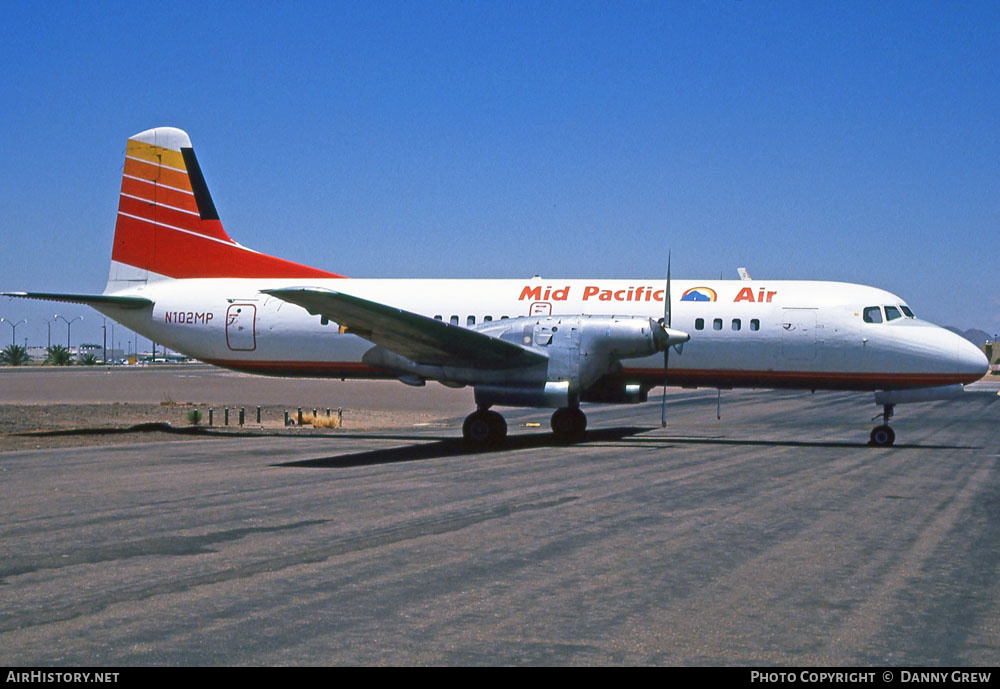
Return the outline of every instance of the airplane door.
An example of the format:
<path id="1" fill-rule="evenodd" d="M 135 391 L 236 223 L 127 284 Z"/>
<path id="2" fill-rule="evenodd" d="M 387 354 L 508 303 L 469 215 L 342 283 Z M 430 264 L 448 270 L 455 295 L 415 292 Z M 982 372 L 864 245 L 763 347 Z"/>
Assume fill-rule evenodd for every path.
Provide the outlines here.
<path id="1" fill-rule="evenodd" d="M 254 351 L 256 347 L 256 335 L 255 331 L 256 319 L 256 305 L 247 303 L 235 303 L 230 305 L 227 311 L 226 326 L 226 339 L 229 349 L 235 351 Z"/>
<path id="2" fill-rule="evenodd" d="M 781 317 L 782 339 L 782 355 L 786 360 L 801 361 L 812 361 L 816 355 L 816 328 L 817 318 L 815 308 L 783 308 Z"/>

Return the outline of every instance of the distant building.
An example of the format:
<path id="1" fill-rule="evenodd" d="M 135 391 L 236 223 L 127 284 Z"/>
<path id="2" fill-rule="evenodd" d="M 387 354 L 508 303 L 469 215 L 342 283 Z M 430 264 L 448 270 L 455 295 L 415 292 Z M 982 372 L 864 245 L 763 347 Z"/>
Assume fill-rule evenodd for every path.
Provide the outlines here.
<path id="1" fill-rule="evenodd" d="M 1000 343 L 995 336 L 994 339 L 986 342 L 983 346 L 983 350 L 994 372 L 997 372 L 997 369 L 1000 364 Z"/>

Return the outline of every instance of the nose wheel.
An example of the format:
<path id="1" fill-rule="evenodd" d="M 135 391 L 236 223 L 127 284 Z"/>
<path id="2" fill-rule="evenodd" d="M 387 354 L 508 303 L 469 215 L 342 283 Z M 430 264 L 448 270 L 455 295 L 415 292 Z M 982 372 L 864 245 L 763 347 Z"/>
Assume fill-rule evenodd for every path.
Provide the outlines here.
<path id="1" fill-rule="evenodd" d="M 869 444 L 878 447 L 888 447 L 894 445 L 895 433 L 891 427 L 887 425 L 881 425 L 876 427 L 871 431 Z"/>
<path id="2" fill-rule="evenodd" d="M 878 447 L 889 447 L 893 445 L 895 440 L 895 431 L 887 424 L 893 415 L 894 409 L 894 405 L 888 404 L 883 406 L 883 413 L 880 415 L 883 420 L 883 424 L 876 427 L 871 431 L 869 444 Z"/>
<path id="3" fill-rule="evenodd" d="M 503 444 L 507 434 L 507 425 L 502 415 L 494 411 L 486 409 L 480 409 L 468 416 L 463 423 L 463 436 L 466 442 L 472 445 L 481 447 L 496 446 Z"/>

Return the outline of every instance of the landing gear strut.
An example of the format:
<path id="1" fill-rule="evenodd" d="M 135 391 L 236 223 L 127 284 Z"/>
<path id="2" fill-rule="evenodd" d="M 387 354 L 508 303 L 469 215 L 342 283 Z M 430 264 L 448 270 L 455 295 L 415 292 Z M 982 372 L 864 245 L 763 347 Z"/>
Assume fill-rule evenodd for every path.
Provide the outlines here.
<path id="1" fill-rule="evenodd" d="M 463 424 L 463 437 L 468 443 L 478 446 L 493 446 L 500 445 L 505 441 L 507 433 L 507 425 L 502 415 L 494 411 L 484 408 L 480 408 L 466 418 Z"/>
<path id="2" fill-rule="evenodd" d="M 573 442 L 582 439 L 586 429 L 587 422 L 586 415 L 577 407 L 563 407 L 556 410 L 551 417 L 551 426 L 554 433 L 558 439 L 569 442 Z"/>
<path id="3" fill-rule="evenodd" d="M 887 404 L 883 406 L 883 412 L 881 416 L 883 420 L 883 424 L 876 427 L 871 431 L 869 444 L 873 446 L 884 447 L 888 447 L 894 445 L 895 433 L 888 423 L 892 417 L 894 412 L 894 405 Z M 878 416 L 873 418 L 879 418 Z"/>

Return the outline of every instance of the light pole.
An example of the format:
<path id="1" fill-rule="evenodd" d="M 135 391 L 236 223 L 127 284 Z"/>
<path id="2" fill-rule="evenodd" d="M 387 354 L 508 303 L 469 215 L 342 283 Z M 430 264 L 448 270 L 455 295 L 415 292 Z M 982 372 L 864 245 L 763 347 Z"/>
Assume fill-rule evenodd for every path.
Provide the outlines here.
<path id="1" fill-rule="evenodd" d="M 51 321 L 47 319 L 43 319 L 47 326 L 47 349 L 51 348 Z"/>
<path id="2" fill-rule="evenodd" d="M 70 337 L 71 331 L 71 324 L 77 320 L 83 320 L 83 316 L 77 316 L 72 319 L 68 320 L 64 317 L 57 314 L 52 318 L 59 320 L 63 320 L 67 325 L 67 350 L 71 349 L 71 341 Z"/>
<path id="3" fill-rule="evenodd" d="M 27 322 L 25 318 L 15 323 L 3 318 L 0 318 L 0 322 L 4 322 L 12 327 L 12 346 L 16 345 L 16 327 Z"/>

